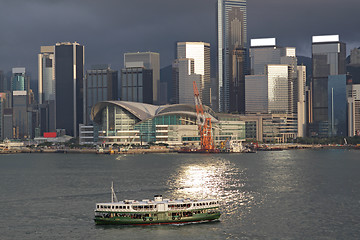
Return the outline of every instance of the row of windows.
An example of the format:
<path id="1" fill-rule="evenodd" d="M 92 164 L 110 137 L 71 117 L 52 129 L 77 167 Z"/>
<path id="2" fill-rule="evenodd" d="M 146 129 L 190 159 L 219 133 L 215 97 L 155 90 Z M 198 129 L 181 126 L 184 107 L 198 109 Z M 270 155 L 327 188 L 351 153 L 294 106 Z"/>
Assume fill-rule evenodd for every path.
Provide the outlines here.
<path id="1" fill-rule="evenodd" d="M 111 205 L 113 206 L 107 205 L 97 205 L 97 208 L 110 209 L 130 209 L 130 206 L 123 206 Z M 139 206 L 133 206 L 134 211 L 135 210 L 152 209 L 156 209 L 156 205 L 141 205 Z M 191 204 L 172 204 L 167 206 L 170 208 L 190 208 L 191 206 Z M 209 206 L 218 204 L 217 200 L 216 202 L 208 202 L 198 203 L 194 203 L 193 206 Z"/>
<path id="2" fill-rule="evenodd" d="M 214 202 L 208 202 L 204 203 L 206 202 L 202 203 L 196 203 L 193 205 L 198 206 L 205 206 L 214 205 L 218 204 L 218 201 Z"/>
<path id="3" fill-rule="evenodd" d="M 156 205 L 146 205 L 142 206 L 133 206 L 133 209 L 136 210 L 141 210 L 146 209 L 144 210 L 148 209 L 153 210 L 151 209 L 156 209 Z"/>
<path id="4" fill-rule="evenodd" d="M 128 206 L 116 206 L 102 205 L 97 205 L 97 208 L 108 209 L 130 209 L 130 207 Z"/>

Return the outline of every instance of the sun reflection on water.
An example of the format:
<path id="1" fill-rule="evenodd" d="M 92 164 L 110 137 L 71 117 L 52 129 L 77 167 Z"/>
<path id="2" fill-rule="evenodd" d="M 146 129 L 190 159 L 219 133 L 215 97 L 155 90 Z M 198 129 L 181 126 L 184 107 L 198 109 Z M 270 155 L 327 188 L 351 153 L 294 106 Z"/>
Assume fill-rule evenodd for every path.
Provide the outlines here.
<path id="1" fill-rule="evenodd" d="M 217 199 L 221 202 L 222 210 L 229 214 L 239 211 L 239 208 L 249 203 L 253 198 L 250 193 L 249 193 L 244 190 L 245 182 L 245 173 L 246 169 L 240 169 L 235 166 L 235 164 L 227 160 L 220 158 L 212 158 L 211 161 L 204 161 L 204 163 L 191 163 L 183 165 L 178 172 L 173 174 L 169 180 L 170 191 L 171 191 L 170 195 L 175 198 L 180 198 L 203 199 L 208 198 Z"/>

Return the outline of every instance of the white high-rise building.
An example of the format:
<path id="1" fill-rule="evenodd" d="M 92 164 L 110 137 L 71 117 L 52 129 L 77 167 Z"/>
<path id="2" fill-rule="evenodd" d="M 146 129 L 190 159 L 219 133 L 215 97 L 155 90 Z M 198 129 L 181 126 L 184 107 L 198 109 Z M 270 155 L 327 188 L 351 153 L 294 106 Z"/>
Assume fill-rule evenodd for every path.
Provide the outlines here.
<path id="1" fill-rule="evenodd" d="M 245 76 L 246 95 L 246 112 L 251 113 L 258 112 L 260 108 L 264 110 L 265 106 L 267 106 L 266 113 L 276 113 L 297 114 L 298 93 L 298 85 L 297 66 L 296 49 L 293 47 L 276 47 L 276 38 L 263 38 L 259 39 L 251 39 L 250 58 L 252 75 Z M 262 106 L 256 106 L 256 102 L 260 98 L 248 93 L 255 92 L 264 92 L 265 90 L 253 90 L 253 88 L 266 88 L 266 93 L 267 104 L 262 104 Z M 258 81 L 265 79 L 266 78 L 266 84 L 261 86 L 251 83 L 252 79 Z M 265 99 L 262 95 L 261 99 Z"/>
<path id="2" fill-rule="evenodd" d="M 298 75 L 297 79 L 298 87 L 298 98 L 297 107 L 298 127 L 298 137 L 305 137 L 306 135 L 306 118 L 307 120 L 306 111 L 306 99 L 305 95 L 306 89 L 306 67 L 304 66 L 297 66 L 297 71 Z"/>
<path id="3" fill-rule="evenodd" d="M 40 54 L 38 54 L 38 88 L 39 104 L 43 104 L 45 101 L 54 100 L 55 100 L 55 64 L 54 58 L 55 46 L 41 46 L 40 50 Z"/>
<path id="4" fill-rule="evenodd" d="M 181 84 L 185 86 L 186 84 L 181 82 L 188 80 L 190 75 L 196 74 L 200 76 L 200 80 L 197 87 L 198 87 L 203 104 L 210 106 L 211 104 L 211 93 L 210 64 L 210 44 L 203 42 L 177 42 L 177 59 L 188 59 L 186 65 L 185 63 L 185 68 L 190 69 L 191 63 L 190 63 L 192 59 L 193 63 L 193 72 L 189 71 L 184 71 L 180 70 L 181 65 L 179 65 L 179 96 L 180 98 L 183 92 L 180 88 Z M 192 82 L 190 89 L 182 89 L 193 93 Z M 187 73 L 189 75 L 180 76 L 180 72 Z M 186 76 L 187 80 L 184 79 Z"/>
<path id="5" fill-rule="evenodd" d="M 348 136 L 352 137 L 355 136 L 360 136 L 360 84 L 352 84 L 354 85 L 349 85 L 348 94 L 347 105 L 348 103 Z"/>

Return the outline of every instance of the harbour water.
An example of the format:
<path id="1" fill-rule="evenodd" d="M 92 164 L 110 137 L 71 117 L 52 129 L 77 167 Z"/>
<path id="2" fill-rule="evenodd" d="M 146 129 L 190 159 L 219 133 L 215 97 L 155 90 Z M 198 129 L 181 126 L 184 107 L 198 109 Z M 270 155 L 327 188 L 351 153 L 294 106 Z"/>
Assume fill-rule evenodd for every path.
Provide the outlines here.
<path id="1" fill-rule="evenodd" d="M 1 239 L 179 239 L 360 239 L 360 150 L 289 150 L 289 151 L 261 152 L 250 154 L 152 154 L 128 155 L 64 154 L 16 154 L 0 156 L 0 206 L 1 211 L 0 226 Z M 167 198 L 216 198 L 220 200 L 222 216 L 219 221 L 210 223 L 158 226 L 96 226 L 93 221 L 95 202 L 106 202 L 110 200 L 110 185 L 113 180 L 118 199 L 150 199 L 155 194 L 161 194 Z"/>

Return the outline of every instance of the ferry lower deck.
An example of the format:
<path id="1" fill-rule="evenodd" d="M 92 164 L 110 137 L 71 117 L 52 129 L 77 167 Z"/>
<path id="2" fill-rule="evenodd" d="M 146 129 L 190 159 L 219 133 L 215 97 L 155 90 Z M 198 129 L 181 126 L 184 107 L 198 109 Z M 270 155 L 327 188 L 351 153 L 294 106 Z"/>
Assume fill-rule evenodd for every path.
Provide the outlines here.
<path id="1" fill-rule="evenodd" d="M 190 222 L 194 222 L 211 221 L 219 219 L 220 215 L 219 211 L 197 211 L 171 212 L 147 213 L 105 213 L 97 212 L 95 216 L 95 220 L 96 224 L 103 225 L 109 224 L 114 225 L 114 224 L 125 225 L 141 225 L 164 224 L 178 224 Z"/>

